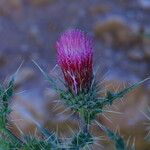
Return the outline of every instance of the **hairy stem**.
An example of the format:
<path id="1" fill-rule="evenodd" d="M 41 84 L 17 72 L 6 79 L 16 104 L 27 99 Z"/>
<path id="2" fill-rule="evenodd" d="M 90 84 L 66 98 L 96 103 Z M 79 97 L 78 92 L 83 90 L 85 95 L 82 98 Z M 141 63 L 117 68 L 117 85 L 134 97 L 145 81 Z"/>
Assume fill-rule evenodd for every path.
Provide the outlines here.
<path id="1" fill-rule="evenodd" d="M 79 123 L 80 129 L 81 129 L 83 133 L 89 133 L 89 126 L 83 118 L 84 117 L 79 117 Z"/>

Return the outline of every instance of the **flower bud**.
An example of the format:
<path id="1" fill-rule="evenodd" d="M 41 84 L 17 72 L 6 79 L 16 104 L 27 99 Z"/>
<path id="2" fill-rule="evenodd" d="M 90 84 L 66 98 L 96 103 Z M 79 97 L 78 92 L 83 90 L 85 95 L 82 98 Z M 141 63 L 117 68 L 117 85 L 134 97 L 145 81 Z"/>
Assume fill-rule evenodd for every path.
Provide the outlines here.
<path id="1" fill-rule="evenodd" d="M 60 38 L 56 45 L 57 51 L 57 58 L 59 66 L 60 66 L 64 76 L 64 78 L 66 82 L 69 89 L 72 92 L 76 94 L 80 92 L 84 92 L 89 90 L 91 83 L 93 75 L 93 63 L 92 59 L 93 53 L 93 44 L 92 39 L 88 36 L 84 32 L 77 29 L 73 29 L 65 32 Z"/>

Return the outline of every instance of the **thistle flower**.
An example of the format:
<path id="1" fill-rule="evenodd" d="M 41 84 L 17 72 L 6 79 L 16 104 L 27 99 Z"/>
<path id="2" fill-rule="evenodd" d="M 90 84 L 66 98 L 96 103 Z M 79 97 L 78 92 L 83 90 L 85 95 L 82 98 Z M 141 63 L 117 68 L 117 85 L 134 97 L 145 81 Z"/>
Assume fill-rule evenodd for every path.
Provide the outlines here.
<path id="1" fill-rule="evenodd" d="M 77 29 L 73 29 L 65 32 L 60 38 L 56 45 L 58 57 L 58 63 L 61 68 L 64 75 L 64 78 L 66 82 L 69 89 L 70 90 L 74 93 L 76 94 L 79 92 L 83 92 L 88 91 L 88 90 L 90 87 L 92 79 L 93 73 L 93 62 L 92 58 L 93 54 L 93 44 L 92 39 L 88 36 L 84 32 Z"/>

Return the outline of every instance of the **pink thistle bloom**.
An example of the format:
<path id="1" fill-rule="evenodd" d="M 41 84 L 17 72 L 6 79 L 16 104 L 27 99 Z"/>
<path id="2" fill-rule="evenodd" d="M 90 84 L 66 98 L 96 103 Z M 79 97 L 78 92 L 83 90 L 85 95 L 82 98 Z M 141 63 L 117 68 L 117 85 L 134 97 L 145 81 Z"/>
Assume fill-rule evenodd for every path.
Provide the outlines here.
<path id="1" fill-rule="evenodd" d="M 65 80 L 67 84 L 67 85 L 72 92 L 77 94 L 79 92 L 87 91 L 90 87 L 93 75 L 93 62 L 92 58 L 93 54 L 93 44 L 92 39 L 83 32 L 77 29 L 72 29 L 74 30 L 69 30 L 64 33 L 60 38 L 56 45 L 58 56 L 58 63 L 61 68 L 64 75 Z"/>

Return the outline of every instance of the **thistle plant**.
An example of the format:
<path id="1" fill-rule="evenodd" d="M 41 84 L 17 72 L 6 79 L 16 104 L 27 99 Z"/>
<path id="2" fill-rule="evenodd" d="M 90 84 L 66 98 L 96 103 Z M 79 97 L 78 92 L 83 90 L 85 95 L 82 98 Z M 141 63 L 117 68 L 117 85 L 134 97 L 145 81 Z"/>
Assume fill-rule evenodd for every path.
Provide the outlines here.
<path id="1" fill-rule="evenodd" d="M 21 138 L 16 137 L 12 132 L 7 129 L 8 120 L 8 116 L 10 112 L 10 100 L 13 96 L 13 92 L 14 78 L 9 82 L 8 86 L 5 87 L 1 85 L 0 88 L 1 109 L 0 128 L 1 137 L 0 138 L 0 149 L 15 149 L 28 150 L 32 149 L 41 150 L 73 150 L 88 149 L 97 142 L 97 138 L 101 141 L 101 136 L 95 138 L 91 130 L 91 126 L 95 124 L 103 131 L 114 144 L 115 150 L 133 150 L 134 148 L 128 146 L 119 132 L 115 132 L 110 129 L 101 123 L 97 121 L 97 116 L 102 115 L 105 111 L 105 107 L 112 105 L 116 101 L 121 99 L 125 95 L 133 90 L 139 86 L 149 78 L 134 84 L 122 90 L 117 92 L 113 92 L 108 90 L 105 95 L 101 95 L 100 93 L 103 88 L 100 84 L 100 81 L 96 80 L 94 72 L 93 55 L 93 42 L 92 38 L 82 31 L 77 29 L 73 29 L 65 32 L 56 43 L 57 55 L 57 63 L 60 68 L 63 75 L 63 83 L 65 88 L 60 88 L 56 81 L 54 77 L 44 72 L 42 68 L 34 61 L 35 65 L 37 66 L 47 79 L 51 86 L 59 95 L 61 100 L 66 107 L 72 111 L 78 120 L 79 124 L 79 131 L 73 135 L 68 141 L 64 143 L 64 139 L 62 139 L 53 132 L 46 129 L 37 123 L 37 127 L 41 134 L 41 138 L 33 137 L 23 134 Z M 9 139 L 6 142 L 5 139 Z"/>

